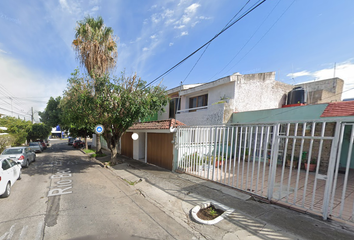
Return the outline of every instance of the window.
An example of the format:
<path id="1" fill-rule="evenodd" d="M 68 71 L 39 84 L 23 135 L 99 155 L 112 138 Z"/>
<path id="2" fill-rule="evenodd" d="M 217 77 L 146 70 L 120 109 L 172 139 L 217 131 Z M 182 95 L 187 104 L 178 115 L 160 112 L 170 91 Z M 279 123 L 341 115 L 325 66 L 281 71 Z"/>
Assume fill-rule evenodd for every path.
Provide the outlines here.
<path id="1" fill-rule="evenodd" d="M 9 163 L 8 164 L 7 160 L 3 160 L 2 165 L 2 169 L 5 170 L 9 169 L 11 167 Z"/>
<path id="2" fill-rule="evenodd" d="M 189 99 L 189 108 L 195 108 L 200 107 L 207 106 L 208 102 L 208 94 L 204 94 L 206 95 L 196 96 L 198 97 L 193 97 Z M 197 111 L 195 110 L 190 110 L 190 112 L 193 111 Z"/>
<path id="3" fill-rule="evenodd" d="M 175 118 L 175 116 L 177 112 L 177 110 L 180 110 L 180 104 L 181 106 L 180 101 L 181 101 L 180 98 L 174 98 L 170 100 L 169 111 L 169 118 Z"/>

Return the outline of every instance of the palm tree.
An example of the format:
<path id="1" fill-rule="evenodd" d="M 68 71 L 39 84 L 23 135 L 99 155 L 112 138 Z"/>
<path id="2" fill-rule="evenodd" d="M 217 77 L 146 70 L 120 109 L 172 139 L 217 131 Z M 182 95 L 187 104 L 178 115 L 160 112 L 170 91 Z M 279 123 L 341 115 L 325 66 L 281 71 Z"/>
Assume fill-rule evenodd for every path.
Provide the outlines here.
<path id="1" fill-rule="evenodd" d="M 87 16 L 82 21 L 78 21 L 76 29 L 75 38 L 73 41 L 73 47 L 79 60 L 81 65 L 85 67 L 89 75 L 94 79 L 101 76 L 105 73 L 114 68 L 116 64 L 116 59 L 118 55 L 117 50 L 116 38 L 113 34 L 113 29 L 105 26 L 102 17 L 98 16 L 95 20 L 93 17 Z"/>
<path id="2" fill-rule="evenodd" d="M 88 73 L 94 81 L 95 92 L 96 94 L 97 84 L 96 79 L 103 76 L 107 72 L 115 67 L 116 63 L 116 59 L 118 55 L 117 50 L 116 38 L 113 34 L 113 29 L 105 26 L 102 17 L 98 16 L 95 20 L 93 17 L 87 16 L 82 21 L 78 21 L 76 29 L 75 38 L 72 43 L 78 59 L 81 65 L 85 67 Z M 96 152 L 102 154 L 100 137 L 97 135 L 97 145 Z"/>

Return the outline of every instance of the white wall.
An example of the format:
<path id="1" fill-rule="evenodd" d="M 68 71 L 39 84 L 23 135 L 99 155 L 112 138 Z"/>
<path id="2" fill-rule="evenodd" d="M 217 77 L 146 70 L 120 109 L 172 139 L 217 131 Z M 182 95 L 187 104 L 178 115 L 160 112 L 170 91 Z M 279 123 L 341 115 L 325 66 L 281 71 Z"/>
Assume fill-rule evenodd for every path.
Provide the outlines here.
<path id="1" fill-rule="evenodd" d="M 194 112 L 187 112 L 179 114 L 176 115 L 176 119 L 187 125 L 191 126 L 196 125 L 214 125 L 221 124 L 223 120 L 224 104 L 219 104 L 215 105 L 208 106 L 208 108 L 206 109 L 198 110 Z"/>
<path id="2" fill-rule="evenodd" d="M 294 86 L 276 81 L 275 80 L 275 72 L 270 73 L 251 74 L 236 76 L 237 78 L 235 86 L 235 96 L 233 105 L 235 105 L 234 112 L 239 112 L 259 110 L 266 109 L 278 108 L 282 106 L 285 102 L 286 95 Z"/>
<path id="3" fill-rule="evenodd" d="M 138 160 L 144 159 L 145 157 L 145 133 L 141 132 L 140 132 L 136 134 L 138 134 L 138 138 L 137 140 L 133 140 L 133 159 Z"/>

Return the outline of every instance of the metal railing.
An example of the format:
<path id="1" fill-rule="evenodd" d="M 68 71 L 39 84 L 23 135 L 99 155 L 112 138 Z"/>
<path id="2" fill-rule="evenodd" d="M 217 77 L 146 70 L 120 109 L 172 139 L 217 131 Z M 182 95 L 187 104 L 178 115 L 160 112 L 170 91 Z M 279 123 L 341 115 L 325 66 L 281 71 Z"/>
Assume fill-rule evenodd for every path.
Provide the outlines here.
<path id="1" fill-rule="evenodd" d="M 339 121 L 313 121 L 309 122 L 282 122 L 271 124 L 207 126 L 185 127 L 179 127 L 177 133 L 178 163 L 178 169 L 187 173 L 233 187 L 287 206 L 321 215 L 325 220 L 329 217 L 338 218 L 348 221 L 353 221 L 354 215 L 354 174 L 352 179 L 349 170 L 354 167 L 353 152 L 354 132 L 354 123 L 343 123 Z"/>

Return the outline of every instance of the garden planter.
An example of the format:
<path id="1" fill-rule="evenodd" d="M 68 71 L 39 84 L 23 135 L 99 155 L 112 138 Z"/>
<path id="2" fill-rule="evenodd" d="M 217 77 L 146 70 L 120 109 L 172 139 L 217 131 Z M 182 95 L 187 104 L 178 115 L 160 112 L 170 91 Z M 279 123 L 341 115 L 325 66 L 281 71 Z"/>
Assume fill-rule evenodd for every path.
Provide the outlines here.
<path id="1" fill-rule="evenodd" d="M 308 168 L 310 172 L 314 172 L 316 169 L 316 164 L 310 164 L 312 163 L 309 164 L 305 163 L 305 167 L 306 171 Z"/>
<path id="2" fill-rule="evenodd" d="M 223 165 L 223 161 L 216 160 L 215 163 L 215 167 L 221 167 Z"/>

